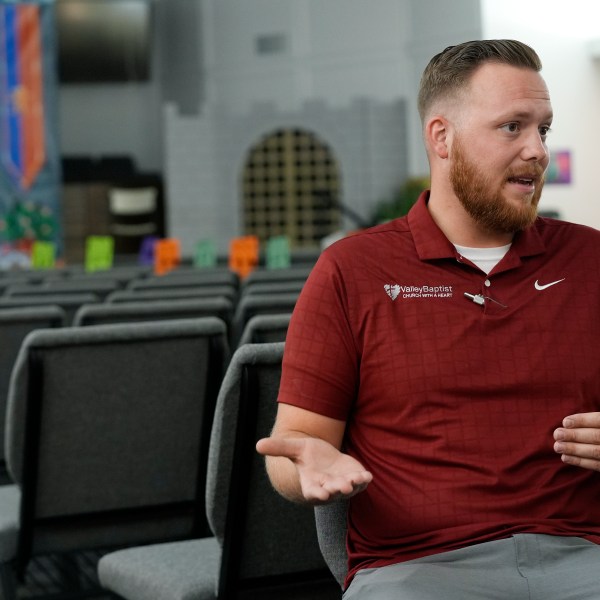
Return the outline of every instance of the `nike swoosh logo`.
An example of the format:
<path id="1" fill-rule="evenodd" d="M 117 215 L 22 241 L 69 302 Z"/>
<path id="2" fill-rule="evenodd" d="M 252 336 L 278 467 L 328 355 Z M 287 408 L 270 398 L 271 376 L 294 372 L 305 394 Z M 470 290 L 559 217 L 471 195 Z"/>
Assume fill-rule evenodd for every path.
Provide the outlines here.
<path id="1" fill-rule="evenodd" d="M 534 284 L 535 289 L 541 291 L 546 289 L 561 282 L 565 280 L 567 278 L 562 278 L 562 279 L 552 282 L 543 285 L 539 283 L 539 280 L 536 280 Z"/>

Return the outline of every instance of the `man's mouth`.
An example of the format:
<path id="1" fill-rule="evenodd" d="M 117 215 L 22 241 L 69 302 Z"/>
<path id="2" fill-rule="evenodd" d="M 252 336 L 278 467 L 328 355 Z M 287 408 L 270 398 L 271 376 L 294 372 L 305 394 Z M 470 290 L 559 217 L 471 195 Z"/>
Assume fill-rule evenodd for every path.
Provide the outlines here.
<path id="1" fill-rule="evenodd" d="M 514 183 L 522 185 L 530 186 L 534 185 L 535 181 L 534 177 L 519 176 L 517 177 L 509 177 L 508 180 L 509 183 Z"/>

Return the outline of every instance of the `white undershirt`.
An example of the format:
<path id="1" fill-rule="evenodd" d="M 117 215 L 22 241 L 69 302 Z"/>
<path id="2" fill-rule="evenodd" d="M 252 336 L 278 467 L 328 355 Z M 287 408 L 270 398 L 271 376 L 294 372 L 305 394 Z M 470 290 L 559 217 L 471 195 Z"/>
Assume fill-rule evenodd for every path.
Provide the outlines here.
<path id="1" fill-rule="evenodd" d="M 487 274 L 496 266 L 509 250 L 511 246 L 510 242 L 508 245 L 490 248 L 474 248 L 461 246 L 454 244 L 457 251 L 463 256 L 476 265 Z"/>

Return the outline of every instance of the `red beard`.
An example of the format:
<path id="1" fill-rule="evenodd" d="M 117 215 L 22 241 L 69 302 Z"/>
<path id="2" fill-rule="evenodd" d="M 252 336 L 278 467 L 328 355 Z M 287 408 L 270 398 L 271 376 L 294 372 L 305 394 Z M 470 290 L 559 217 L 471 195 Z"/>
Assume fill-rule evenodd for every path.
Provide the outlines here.
<path id="1" fill-rule="evenodd" d="M 452 148 L 452 156 L 453 162 L 450 173 L 450 182 L 457 197 L 468 214 L 480 225 L 485 229 L 492 232 L 513 233 L 525 229 L 533 223 L 537 216 L 537 208 L 541 195 L 544 182 L 542 166 L 537 163 L 527 166 L 527 172 L 535 175 L 535 188 L 531 202 L 516 206 L 504 198 L 502 189 L 495 190 L 487 177 L 479 171 L 478 167 L 466 158 L 460 143 L 456 138 Z M 520 174 L 507 171 L 504 181 Z"/>

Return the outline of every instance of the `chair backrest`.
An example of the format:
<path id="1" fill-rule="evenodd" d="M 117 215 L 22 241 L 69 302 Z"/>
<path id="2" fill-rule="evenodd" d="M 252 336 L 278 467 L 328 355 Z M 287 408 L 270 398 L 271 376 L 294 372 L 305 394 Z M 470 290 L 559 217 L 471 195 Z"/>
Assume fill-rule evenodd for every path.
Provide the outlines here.
<path id="1" fill-rule="evenodd" d="M 314 510 L 319 547 L 329 569 L 339 584 L 343 588 L 348 569 L 348 561 L 346 540 L 347 530 L 347 509 L 348 501 L 339 501 L 329 504 L 316 506 Z"/>
<path id="2" fill-rule="evenodd" d="M 261 314 L 271 314 L 292 313 L 298 297 L 298 292 L 290 293 L 256 294 L 242 295 L 237 304 L 233 319 L 232 326 L 233 332 L 232 347 L 238 344 L 244 329 L 249 319 L 253 316 Z"/>
<path id="3" fill-rule="evenodd" d="M 275 580 L 291 583 L 295 581 L 333 581 L 319 550 L 312 508 L 286 501 L 273 490 L 264 467 L 264 460 L 255 452 L 255 443 L 259 438 L 269 435 L 275 418 L 284 343 L 267 344 L 246 344 L 235 351 L 220 390 L 211 437 L 206 494 L 207 515 L 211 528 L 222 547 L 222 555 L 219 582 L 219 599 L 232 597 L 235 590 L 250 586 L 251 582 Z"/>
<path id="4" fill-rule="evenodd" d="M 103 279 L 90 277 L 89 279 L 60 279 L 49 281 L 39 284 L 18 284 L 11 286 L 5 291 L 5 295 L 9 297 L 16 297 L 40 295 L 81 294 L 90 293 L 94 294 L 102 299 L 115 290 L 120 288 L 121 284 L 116 279 L 102 278 Z"/>
<path id="5" fill-rule="evenodd" d="M 260 281 L 244 285 L 243 291 L 244 295 L 253 294 L 291 293 L 299 293 L 303 287 L 305 282 L 304 280 L 284 281 L 279 282 L 277 281 L 268 281 L 264 282 Z"/>
<path id="6" fill-rule="evenodd" d="M 281 314 L 261 314 L 252 316 L 247 322 L 238 343 L 239 346 L 248 343 L 261 343 L 284 342 L 285 340 L 291 317 L 291 313 L 285 313 Z"/>
<path id="7" fill-rule="evenodd" d="M 71 265 L 64 268 L 65 272 L 65 278 L 69 281 L 74 281 L 93 279 L 97 278 L 102 279 L 110 278 L 115 280 L 122 286 L 124 286 L 134 279 L 139 279 L 151 275 L 152 271 L 152 266 L 132 263 L 130 264 L 113 264 L 111 268 L 94 271 L 86 271 L 84 265 Z"/>
<path id="8" fill-rule="evenodd" d="M 91 293 L 71 293 L 67 294 L 60 294 L 38 295 L 11 297 L 0 297 L 0 308 L 36 307 L 47 306 L 57 306 L 64 310 L 66 317 L 66 324 L 70 325 L 77 310 L 82 304 L 90 304 L 100 302 L 100 298 L 96 295 Z"/>
<path id="9" fill-rule="evenodd" d="M 10 376 L 22 343 L 26 336 L 35 329 L 54 328 L 65 326 L 66 317 L 65 312 L 57 306 L 39 306 L 41 307 L 17 308 L 0 308 L 0 423 L 4 423 Z M 3 424 L 0 428 L 0 462 L 4 471 L 4 428 Z"/>
<path id="10" fill-rule="evenodd" d="M 233 303 L 237 298 L 237 290 L 231 286 L 216 285 L 214 286 L 198 286 L 180 287 L 172 288 L 168 287 L 160 288 L 144 288 L 117 290 L 107 296 L 106 301 L 111 303 L 147 300 L 157 300 L 203 298 L 223 297 L 228 299 Z"/>
<path id="11" fill-rule="evenodd" d="M 77 327 L 31 332 L 23 343 L 11 378 L 6 421 L 7 466 L 13 478 L 23 490 L 17 561 L 22 570 L 32 554 L 173 540 L 209 534 L 205 518 L 204 491 L 208 445 L 214 405 L 228 356 L 225 324 L 215 317 L 157 322 Z"/>
<path id="12" fill-rule="evenodd" d="M 73 326 L 84 326 L 115 323 L 137 322 L 214 316 L 220 318 L 229 326 L 233 309 L 231 303 L 225 299 L 200 298 L 198 299 L 162 301 L 141 301 L 124 303 L 99 303 L 80 307 L 73 320 Z"/>
<path id="13" fill-rule="evenodd" d="M 167 274 L 163 276 L 151 276 L 145 279 L 132 281 L 128 284 L 128 289 L 152 289 L 177 288 L 193 286 L 231 286 L 236 290 L 239 284 L 239 277 L 234 272 L 223 269 L 218 269 L 206 271 L 199 269 L 195 271 L 187 271 L 183 273 L 173 272 Z"/>
<path id="14" fill-rule="evenodd" d="M 259 282 L 268 282 L 299 281 L 305 281 L 312 270 L 312 265 L 307 266 L 296 266 L 288 268 L 278 269 L 271 269 L 259 268 L 252 271 L 243 282 L 243 287 Z"/>

